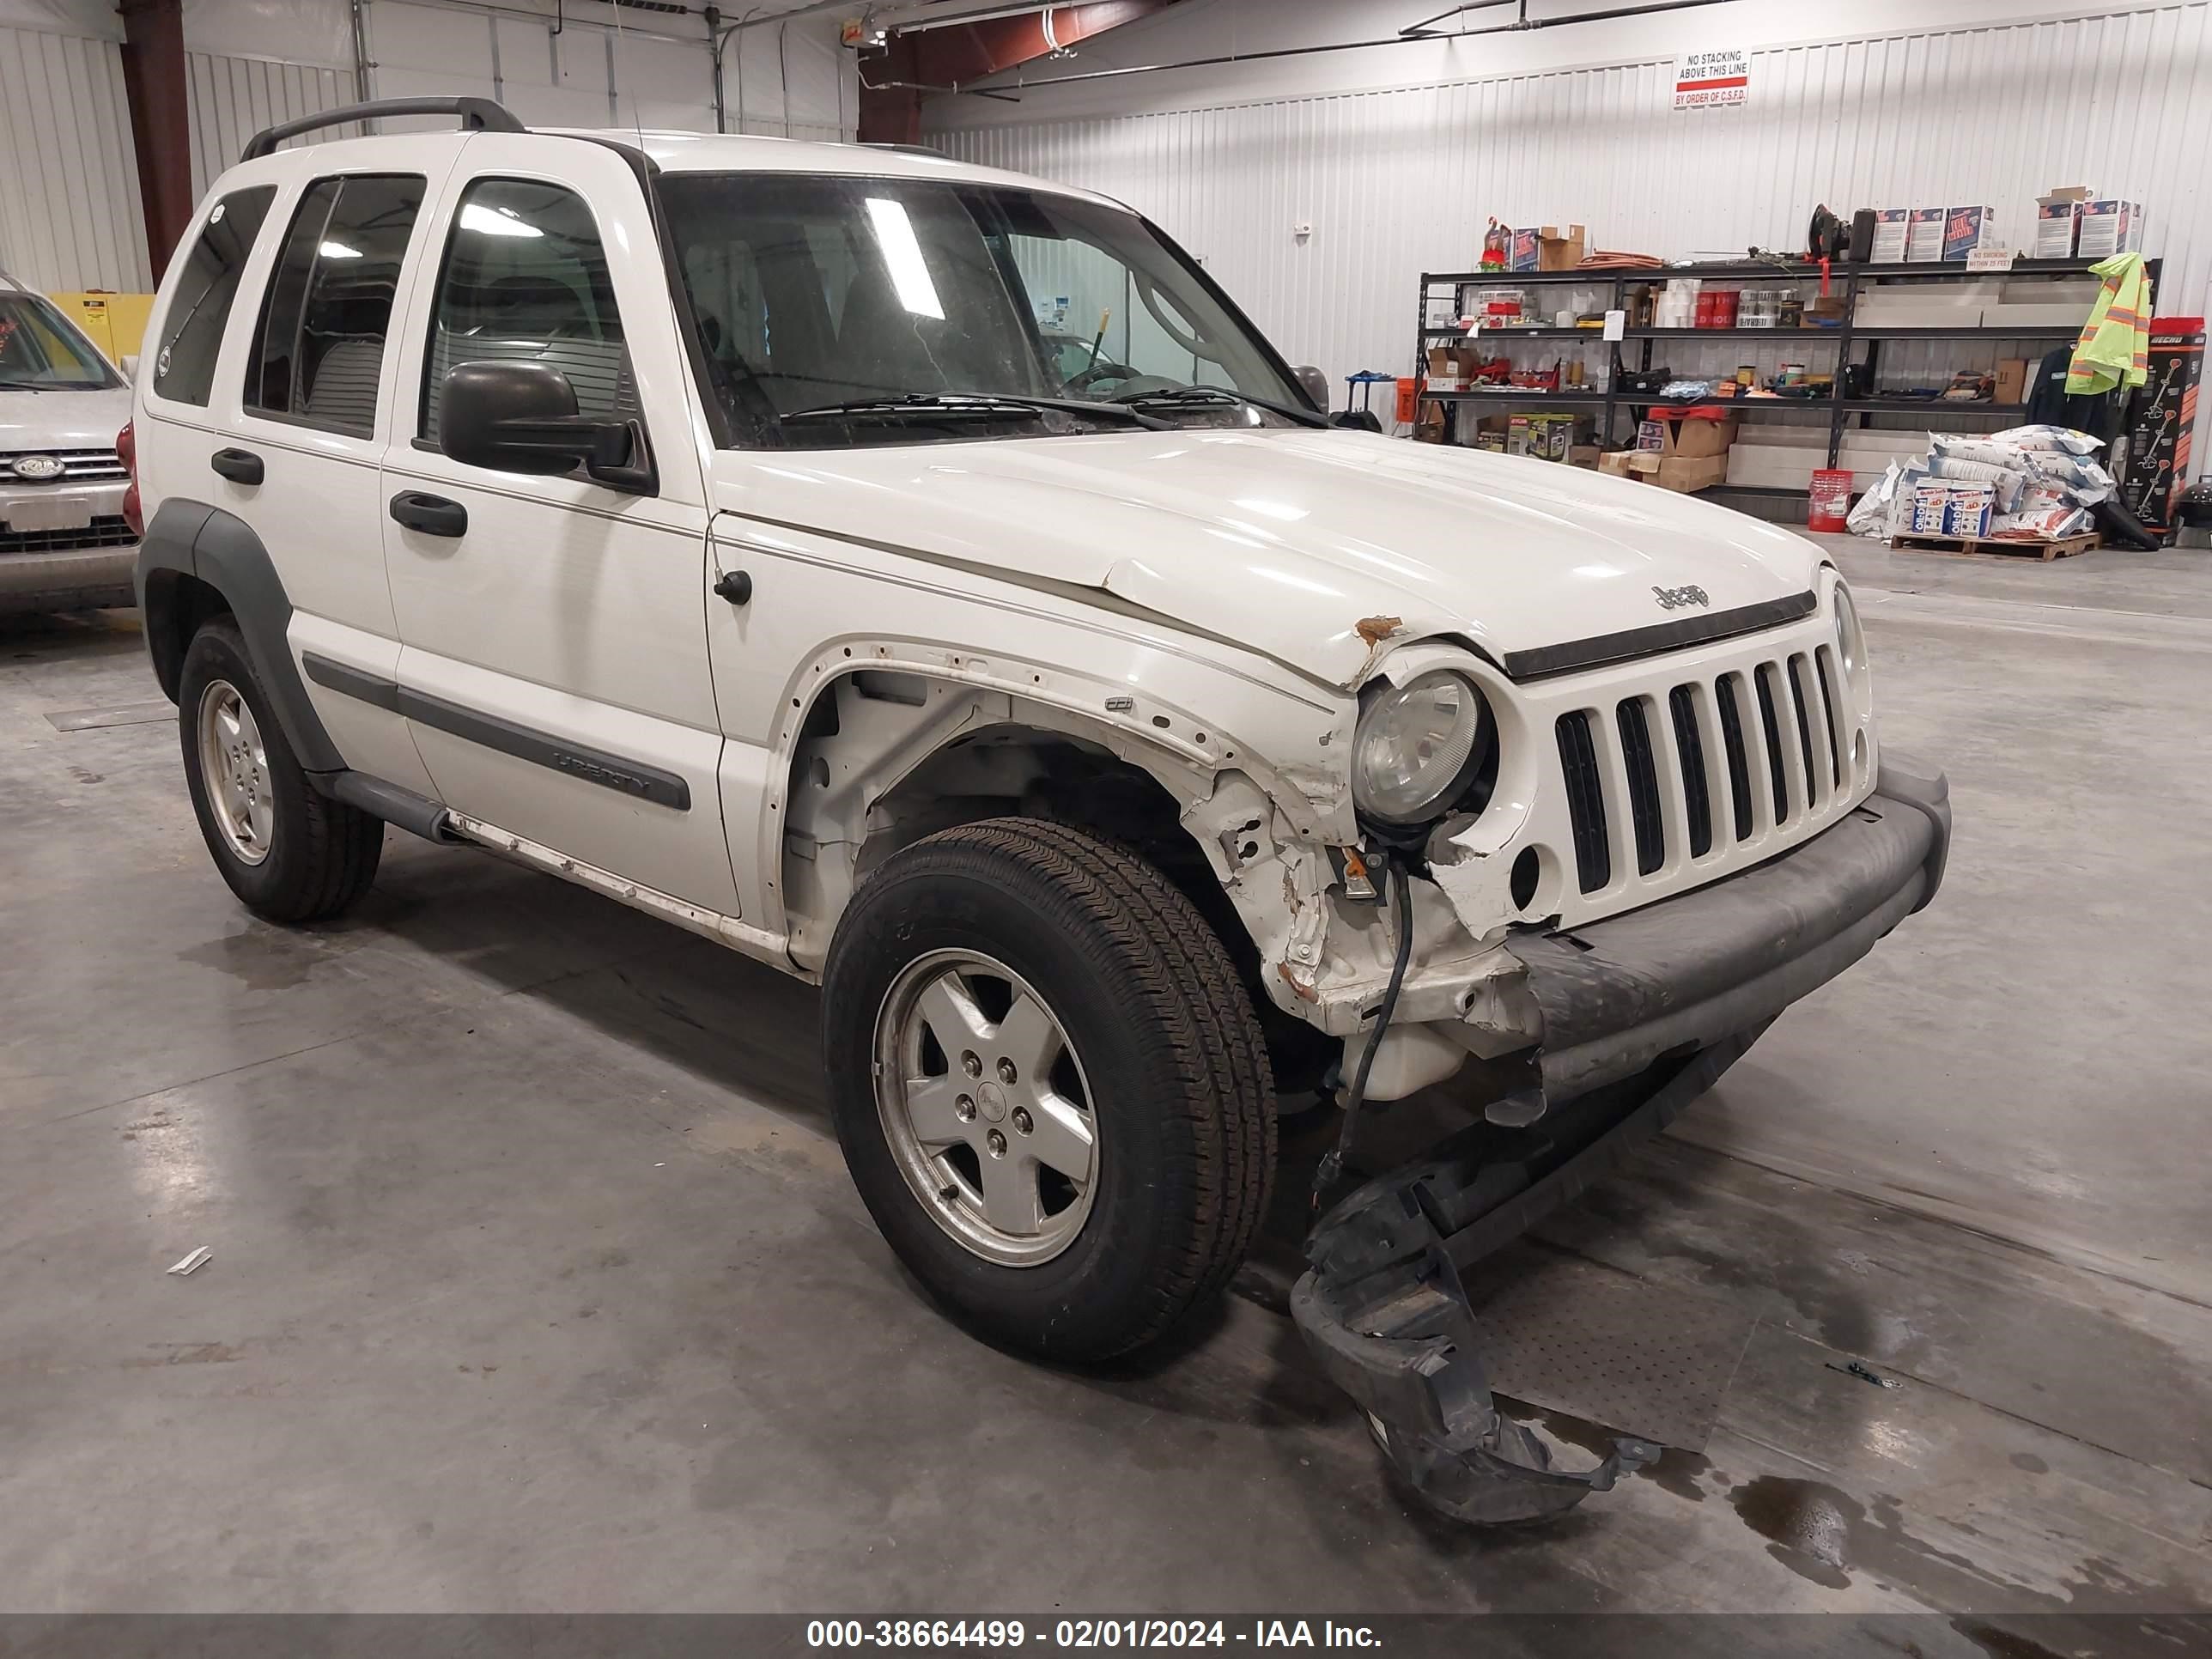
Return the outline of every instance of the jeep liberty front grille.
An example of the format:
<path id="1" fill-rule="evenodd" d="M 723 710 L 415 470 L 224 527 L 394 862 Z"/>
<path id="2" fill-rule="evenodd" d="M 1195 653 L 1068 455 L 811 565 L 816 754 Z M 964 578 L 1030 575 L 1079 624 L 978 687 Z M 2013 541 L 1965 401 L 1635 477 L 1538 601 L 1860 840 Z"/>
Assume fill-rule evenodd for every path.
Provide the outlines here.
<path id="1" fill-rule="evenodd" d="M 1616 882 L 1616 850 L 1633 846 L 1635 876 L 1651 877 L 1681 858 L 1703 859 L 1730 837 L 1738 845 L 1769 831 L 1790 832 L 1829 815 L 1844 793 L 1844 757 L 1851 750 L 1850 715 L 1834 696 L 1838 677 L 1826 645 L 1619 699 L 1609 708 L 1576 709 L 1557 717 L 1556 737 L 1573 839 L 1577 885 L 1587 895 Z M 1716 823 L 1715 803 L 1724 803 L 1724 821 Z M 1618 742 L 1604 742 L 1609 726 Z M 1667 718 L 1657 716 L 1662 694 Z"/>

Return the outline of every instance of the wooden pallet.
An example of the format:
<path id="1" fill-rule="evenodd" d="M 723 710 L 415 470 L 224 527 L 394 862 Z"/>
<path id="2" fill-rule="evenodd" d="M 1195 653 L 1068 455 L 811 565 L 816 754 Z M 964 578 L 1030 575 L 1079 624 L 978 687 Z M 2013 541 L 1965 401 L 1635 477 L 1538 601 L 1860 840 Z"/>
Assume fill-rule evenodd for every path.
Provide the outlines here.
<path id="1" fill-rule="evenodd" d="M 2056 540 L 2024 540 L 2014 538 L 1972 538 L 1902 533 L 1893 536 L 1890 544 L 1893 550 L 1968 555 L 2000 555 L 2018 557 L 2033 557 L 2045 562 L 2087 552 L 2101 545 L 2101 535 L 2093 532 Z"/>

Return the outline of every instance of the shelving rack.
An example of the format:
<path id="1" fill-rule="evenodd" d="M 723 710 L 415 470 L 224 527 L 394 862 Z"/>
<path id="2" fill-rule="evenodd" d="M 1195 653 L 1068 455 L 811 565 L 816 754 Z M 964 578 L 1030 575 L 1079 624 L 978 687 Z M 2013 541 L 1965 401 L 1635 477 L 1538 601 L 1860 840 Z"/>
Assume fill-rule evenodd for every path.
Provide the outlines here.
<path id="1" fill-rule="evenodd" d="M 1967 340 L 2038 343 L 2043 349 L 2077 337 L 2080 325 L 1856 326 L 1855 319 L 1861 294 L 1891 282 L 1935 283 L 2087 276 L 2094 261 L 2021 258 L 2002 271 L 1970 271 L 1960 263 L 1832 264 L 1829 283 L 1844 295 L 1843 317 L 1835 327 L 1629 328 L 1613 347 L 1606 388 L 1555 393 L 1512 388 L 1424 392 L 1422 395 L 1452 405 L 1487 403 L 1502 408 L 1600 409 L 1601 446 L 1613 444 L 1621 409 L 1638 422 L 1650 411 L 1723 403 L 1740 416 L 1772 411 L 1825 412 L 1829 419 L 1826 465 L 1835 467 L 1850 422 L 1867 427 L 1878 414 L 1923 414 L 2020 421 L 2027 405 L 1963 403 L 1898 396 L 1844 397 L 1844 366 L 1854 362 L 1853 347 L 1863 343 L 1869 380 L 1879 373 L 1881 343 Z M 1824 398 L 1674 400 L 1623 390 L 1625 343 L 1638 343 L 1638 369 L 1650 371 L 1656 342 L 1717 342 L 1730 339 L 1833 345 L 1837 350 L 1834 383 Z M 1579 287 L 1611 291 L 1605 309 L 1626 309 L 1627 289 L 1677 279 L 1731 282 L 1819 282 L 1823 273 L 1817 264 L 1778 260 L 1630 268 L 1607 270 L 1423 272 L 1417 322 L 1415 373 L 1424 374 L 1427 347 L 1445 341 L 1501 345 L 1519 341 L 1572 340 L 1604 344 L 1601 330 L 1551 325 L 1476 330 L 1427 324 L 1430 289 L 1442 284 L 1506 287 Z M 1803 498 L 1801 488 L 1720 484 L 1714 492 L 1780 498 Z M 2161 262 L 2146 260 L 2154 290 Z"/>

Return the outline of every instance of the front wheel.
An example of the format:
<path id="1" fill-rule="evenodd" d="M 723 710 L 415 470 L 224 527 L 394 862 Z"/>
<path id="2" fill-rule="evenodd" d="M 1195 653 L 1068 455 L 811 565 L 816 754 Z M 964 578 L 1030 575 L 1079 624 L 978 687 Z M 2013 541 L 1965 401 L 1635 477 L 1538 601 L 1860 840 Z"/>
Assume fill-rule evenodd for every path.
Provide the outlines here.
<path id="1" fill-rule="evenodd" d="M 878 1225 L 906 1265 L 951 1312 L 988 1340 L 1061 1361 L 1097 1361 L 1145 1346 L 1218 1291 L 1243 1258 L 1266 1207 L 1276 1147 L 1266 1046 L 1229 956 L 1188 899 L 1135 854 L 1065 825 L 1012 817 L 950 830 L 897 853 L 864 885 L 841 922 L 826 964 L 824 1030 L 833 1109 L 849 1170 Z"/>

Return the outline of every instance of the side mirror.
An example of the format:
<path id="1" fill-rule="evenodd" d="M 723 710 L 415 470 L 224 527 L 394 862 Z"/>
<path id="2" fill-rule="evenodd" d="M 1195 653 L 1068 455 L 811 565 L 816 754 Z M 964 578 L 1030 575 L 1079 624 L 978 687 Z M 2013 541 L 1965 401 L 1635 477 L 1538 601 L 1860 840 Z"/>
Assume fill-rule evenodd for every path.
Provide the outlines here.
<path id="1" fill-rule="evenodd" d="M 1292 374 L 1316 410 L 1326 413 L 1330 408 L 1332 400 L 1330 385 L 1327 376 L 1319 367 L 1306 365 L 1292 368 Z"/>
<path id="2" fill-rule="evenodd" d="M 440 449 L 461 464 L 535 476 L 558 476 L 582 467 L 594 481 L 635 493 L 649 493 L 655 486 L 654 473 L 644 456 L 643 432 L 635 421 L 599 421 L 580 416 L 574 388 L 564 374 L 542 363 L 478 361 L 450 370 L 441 390 Z"/>

